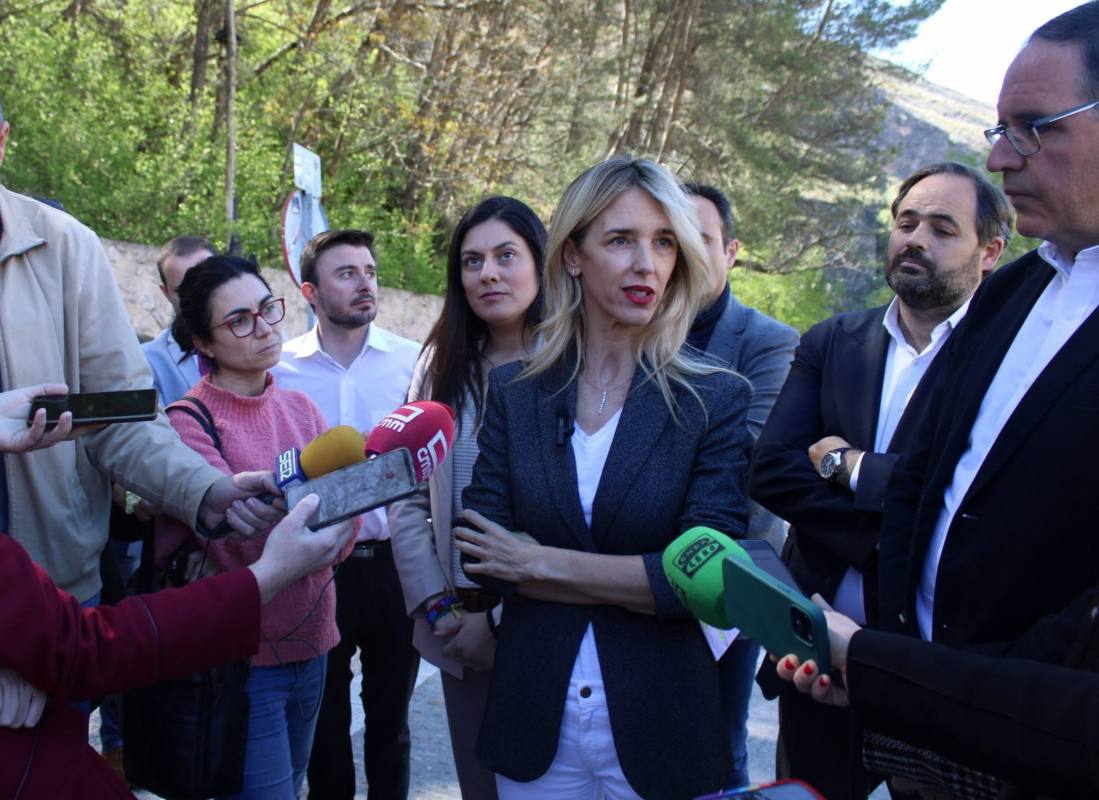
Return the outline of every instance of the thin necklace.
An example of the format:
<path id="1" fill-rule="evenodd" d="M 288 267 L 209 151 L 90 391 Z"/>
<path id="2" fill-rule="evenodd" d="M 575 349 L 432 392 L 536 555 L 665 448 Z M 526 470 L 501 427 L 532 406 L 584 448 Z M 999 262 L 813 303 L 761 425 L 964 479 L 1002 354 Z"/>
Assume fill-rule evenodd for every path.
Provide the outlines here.
<path id="1" fill-rule="evenodd" d="M 608 398 L 608 393 L 626 384 L 632 380 L 632 374 L 623 380 L 609 386 L 605 387 L 598 384 L 585 374 L 581 373 L 581 377 L 591 386 L 602 393 L 597 415 L 602 416 L 605 410 Z"/>

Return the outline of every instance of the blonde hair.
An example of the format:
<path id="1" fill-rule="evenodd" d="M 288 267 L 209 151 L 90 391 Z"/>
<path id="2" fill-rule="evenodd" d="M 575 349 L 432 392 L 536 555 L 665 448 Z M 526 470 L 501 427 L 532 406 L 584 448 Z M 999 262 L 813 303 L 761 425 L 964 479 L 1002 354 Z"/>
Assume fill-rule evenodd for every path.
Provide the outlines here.
<path id="1" fill-rule="evenodd" d="M 699 399 L 687 377 L 724 370 L 720 365 L 684 355 L 681 349 L 692 323 L 708 297 L 711 288 L 706 255 L 693 204 L 667 169 L 651 160 L 615 156 L 582 172 L 566 189 L 552 217 L 547 238 L 547 255 L 543 274 L 544 320 L 536 330 L 542 342 L 541 349 L 529 360 L 520 377 L 531 377 L 546 371 L 565 360 L 575 346 L 578 357 L 568 381 L 574 380 L 583 366 L 585 335 L 582 281 L 566 270 L 563 257 L 566 240 L 580 247 L 592 222 L 621 194 L 634 186 L 643 189 L 660 205 L 668 217 L 677 241 L 677 258 L 665 292 L 651 322 L 637 335 L 635 357 L 648 379 L 656 383 L 673 418 L 678 418 L 671 383 L 679 383 Z"/>

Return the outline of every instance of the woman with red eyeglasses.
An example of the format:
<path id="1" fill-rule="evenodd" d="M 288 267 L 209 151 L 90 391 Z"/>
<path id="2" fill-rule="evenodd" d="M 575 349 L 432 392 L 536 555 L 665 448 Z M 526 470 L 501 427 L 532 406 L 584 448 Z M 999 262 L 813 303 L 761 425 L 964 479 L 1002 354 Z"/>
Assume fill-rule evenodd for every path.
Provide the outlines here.
<path id="1" fill-rule="evenodd" d="M 315 404 L 303 393 L 278 388 L 268 370 L 279 361 L 282 347 L 280 324 L 284 316 L 284 299 L 273 297 L 269 286 L 252 263 L 236 257 L 214 256 L 189 270 L 179 288 L 180 312 L 172 331 L 185 353 L 199 353 L 206 368 L 204 377 L 169 410 L 169 418 L 184 442 L 226 473 L 273 469 L 279 455 L 292 447 L 303 448 L 326 428 L 324 418 Z M 326 653 L 338 642 L 331 569 L 324 569 L 300 579 L 262 609 L 260 651 L 252 660 L 247 686 L 250 708 L 242 790 L 234 798 L 297 798 L 305 775 L 325 676 Z M 176 521 L 162 518 L 157 525 L 157 554 L 160 561 L 173 554 L 180 542 L 189 542 L 205 564 L 202 571 L 218 573 L 254 562 L 262 552 L 266 534 L 246 539 L 240 537 L 208 538 L 187 529 Z M 213 422 L 212 434 L 204 423 L 207 410 Z M 251 512 L 247 504 L 240 512 L 246 518 Z"/>

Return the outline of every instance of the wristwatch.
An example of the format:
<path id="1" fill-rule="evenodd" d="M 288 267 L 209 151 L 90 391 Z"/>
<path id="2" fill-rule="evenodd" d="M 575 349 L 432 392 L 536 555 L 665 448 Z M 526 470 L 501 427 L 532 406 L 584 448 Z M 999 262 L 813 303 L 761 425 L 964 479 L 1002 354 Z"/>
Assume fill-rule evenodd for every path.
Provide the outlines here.
<path id="1" fill-rule="evenodd" d="M 847 447 L 843 447 L 829 451 L 821 460 L 818 472 L 822 478 L 829 481 L 835 482 L 842 473 L 846 471 L 845 453 L 853 448 Z"/>

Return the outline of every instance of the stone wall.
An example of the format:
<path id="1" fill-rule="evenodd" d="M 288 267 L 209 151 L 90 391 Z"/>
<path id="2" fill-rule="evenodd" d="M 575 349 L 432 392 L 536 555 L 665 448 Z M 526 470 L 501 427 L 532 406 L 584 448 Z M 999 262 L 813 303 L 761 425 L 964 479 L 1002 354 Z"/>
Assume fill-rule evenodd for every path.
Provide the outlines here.
<path id="1" fill-rule="evenodd" d="M 141 338 L 152 337 L 171 322 L 172 308 L 162 294 L 155 266 L 159 248 L 147 245 L 103 239 L 103 243 L 113 268 L 134 328 Z M 417 294 L 397 289 L 383 287 L 380 291 L 378 324 L 386 329 L 418 342 L 425 339 L 442 308 L 442 297 Z M 288 339 L 300 335 L 307 328 L 307 306 L 286 270 L 264 269 L 264 277 L 271 284 L 273 293 L 286 298 L 286 318 L 283 324 L 283 330 Z"/>

